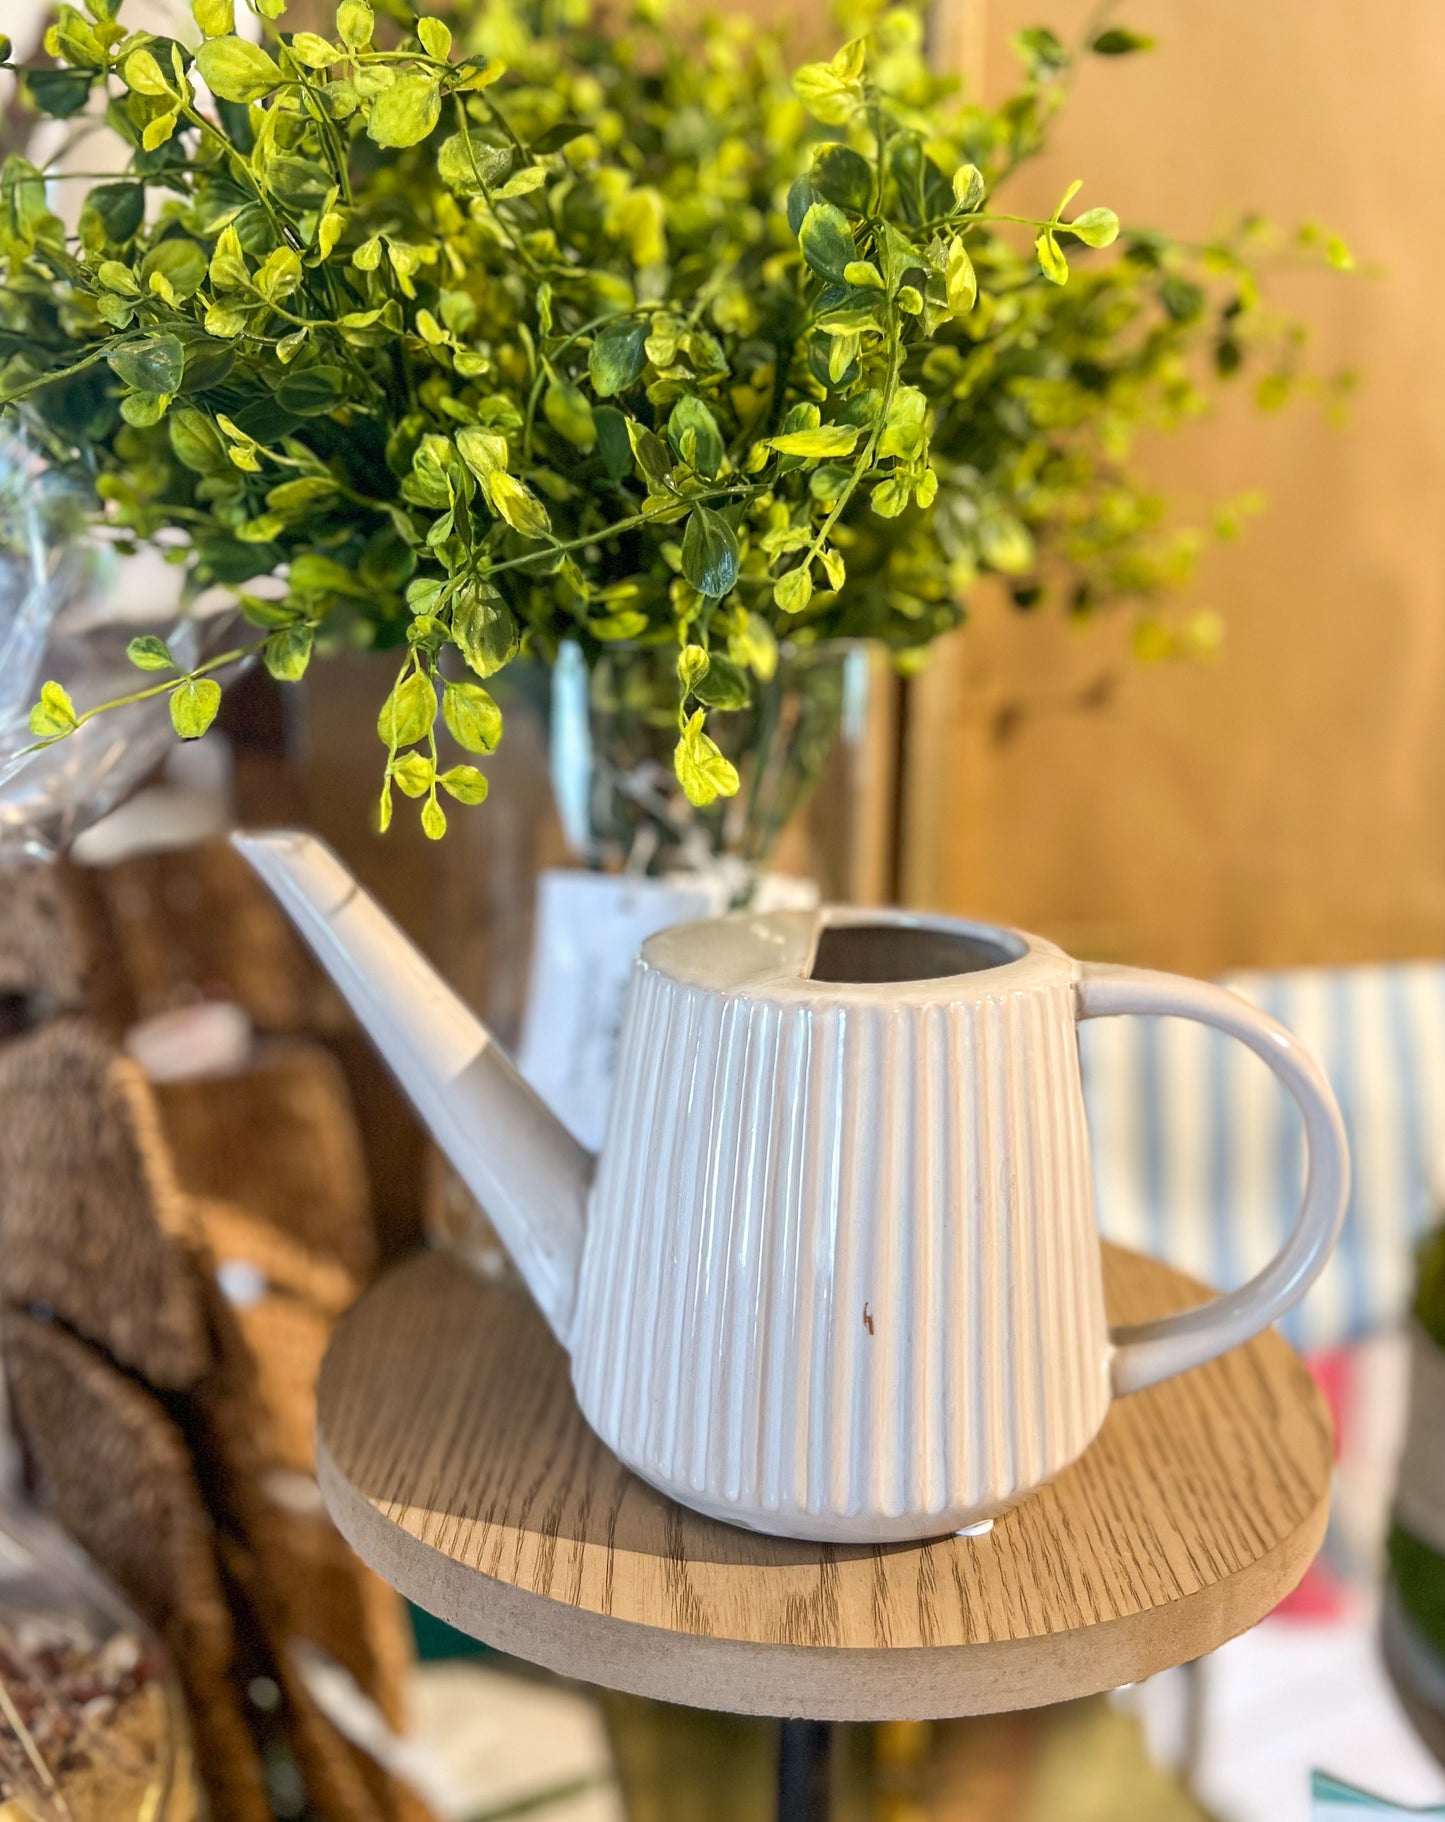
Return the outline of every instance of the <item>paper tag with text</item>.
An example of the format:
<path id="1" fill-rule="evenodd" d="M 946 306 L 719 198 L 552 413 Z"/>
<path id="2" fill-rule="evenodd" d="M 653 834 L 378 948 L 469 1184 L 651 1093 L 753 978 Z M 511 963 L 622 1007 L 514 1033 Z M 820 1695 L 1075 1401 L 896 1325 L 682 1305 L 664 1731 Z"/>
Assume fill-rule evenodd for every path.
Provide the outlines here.
<path id="1" fill-rule="evenodd" d="M 540 877 L 529 987 L 518 1053 L 519 1070 L 582 1144 L 596 1150 L 602 1144 L 619 1035 L 633 959 L 645 938 L 676 923 L 718 915 L 727 908 L 734 882 L 730 874 L 688 874 L 659 879 L 554 868 Z M 810 908 L 819 901 L 813 882 L 765 874 L 754 895 L 753 909 Z"/>

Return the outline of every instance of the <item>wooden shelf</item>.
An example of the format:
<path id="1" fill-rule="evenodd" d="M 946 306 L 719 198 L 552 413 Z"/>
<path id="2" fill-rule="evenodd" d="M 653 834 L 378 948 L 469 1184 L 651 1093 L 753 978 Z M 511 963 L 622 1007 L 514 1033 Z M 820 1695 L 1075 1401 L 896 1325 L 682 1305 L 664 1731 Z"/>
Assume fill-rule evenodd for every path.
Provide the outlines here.
<path id="1" fill-rule="evenodd" d="M 421 1607 L 499 1648 L 573 1677 L 647 1696 L 736 1712 L 845 1720 L 909 1719 L 997 1712 L 1070 1699 L 1135 1680 L 1206 1653 L 1256 1623 L 1299 1581 L 1323 1538 L 1329 1501 L 1332 1437 L 1322 1400 L 1298 1357 L 1273 1333 L 1179 1379 L 1115 1404 L 1099 1438 L 1078 1464 L 997 1521 L 987 1536 L 858 1549 L 775 1540 L 698 1517 L 635 1479 L 586 1427 L 571 1393 L 566 1359 L 518 1287 L 479 1279 L 446 1255 L 424 1254 L 391 1271 L 340 1323 L 317 1390 L 319 1475 L 326 1503 L 343 1533 L 372 1568 Z M 1112 1319 L 1132 1322 L 1199 1302 L 1201 1290 L 1165 1266 L 1106 1247 L 1106 1283 Z"/>

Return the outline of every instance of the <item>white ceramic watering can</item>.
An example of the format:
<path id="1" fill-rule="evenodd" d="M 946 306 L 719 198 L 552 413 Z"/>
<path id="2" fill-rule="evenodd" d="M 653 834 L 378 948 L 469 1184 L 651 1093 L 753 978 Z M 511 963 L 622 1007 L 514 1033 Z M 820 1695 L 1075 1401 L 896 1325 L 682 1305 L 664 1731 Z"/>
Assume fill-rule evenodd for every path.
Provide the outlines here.
<path id="1" fill-rule="evenodd" d="M 278 833 L 235 838 L 298 925 L 487 1213 L 571 1360 L 577 1399 L 597 1433 L 639 1475 L 692 1508 L 764 1532 L 816 1540 L 871 1542 L 945 1534 L 997 1513 L 1077 1459 L 1100 1428 L 1111 1400 L 1213 1358 L 1257 1332 L 1296 1302 L 1321 1269 L 1339 1232 L 1349 1179 L 1343 1128 L 1324 1074 L 1287 1031 L 1229 991 L 1171 975 L 1074 962 L 1051 943 L 1012 931 L 894 912 L 793 911 L 684 924 L 648 939 L 634 966 L 606 1139 L 598 1159 L 583 1150 L 526 1085 L 489 1035 L 322 844 L 305 834 Z M 1303 1110 L 1310 1160 L 1301 1216 L 1283 1250 L 1255 1280 L 1192 1311 L 1111 1333 L 1106 1322 L 1075 1022 L 1120 1012 L 1194 1017 L 1235 1035 L 1269 1062 Z"/>

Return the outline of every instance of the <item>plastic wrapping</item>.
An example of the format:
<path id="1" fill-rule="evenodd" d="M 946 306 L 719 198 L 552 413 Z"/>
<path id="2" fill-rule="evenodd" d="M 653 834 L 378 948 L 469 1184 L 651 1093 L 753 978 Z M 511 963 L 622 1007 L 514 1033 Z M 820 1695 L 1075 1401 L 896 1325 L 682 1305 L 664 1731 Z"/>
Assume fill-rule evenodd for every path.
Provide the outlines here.
<path id="1" fill-rule="evenodd" d="M 152 550 L 127 558 L 91 527 L 91 502 L 80 489 L 48 468 L 15 433 L 0 429 L 0 861 L 53 853 L 118 803 L 147 776 L 175 738 L 164 693 L 108 711 L 52 745 L 38 746 L 27 719 L 45 681 L 64 686 L 79 713 L 164 680 L 131 666 L 125 648 L 137 632 L 161 633 L 183 669 L 219 655 L 234 626 L 234 609 L 182 608 L 182 572 Z"/>
<path id="2" fill-rule="evenodd" d="M 180 1822 L 194 1814 L 181 1692 L 163 1646 L 146 1625 L 53 1527 L 0 1495 L 0 1815 L 12 1822 Z"/>

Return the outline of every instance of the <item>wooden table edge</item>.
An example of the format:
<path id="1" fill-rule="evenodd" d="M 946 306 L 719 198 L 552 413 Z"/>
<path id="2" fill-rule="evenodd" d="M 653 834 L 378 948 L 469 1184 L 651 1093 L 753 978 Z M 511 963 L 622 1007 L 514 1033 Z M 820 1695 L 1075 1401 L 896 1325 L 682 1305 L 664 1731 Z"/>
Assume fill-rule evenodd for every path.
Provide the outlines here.
<path id="1" fill-rule="evenodd" d="M 494 1648 L 574 1679 L 643 1697 L 738 1714 L 846 1722 L 941 1719 L 1009 1712 L 1084 1697 L 1133 1683 L 1206 1654 L 1259 1623 L 1301 1580 L 1324 1540 L 1330 1507 L 1329 1485 L 1298 1525 L 1265 1553 L 1226 1579 L 1167 1603 L 1172 1626 L 1160 1627 L 1157 1607 L 1054 1634 L 1050 1637 L 903 1648 L 771 1645 L 713 1636 L 685 1635 L 570 1605 L 492 1577 L 403 1532 L 348 1481 L 317 1434 L 317 1476 L 324 1502 L 340 1532 L 365 1563 L 414 1605 Z M 797 1705 L 797 1692 L 808 1689 L 807 1709 Z"/>

